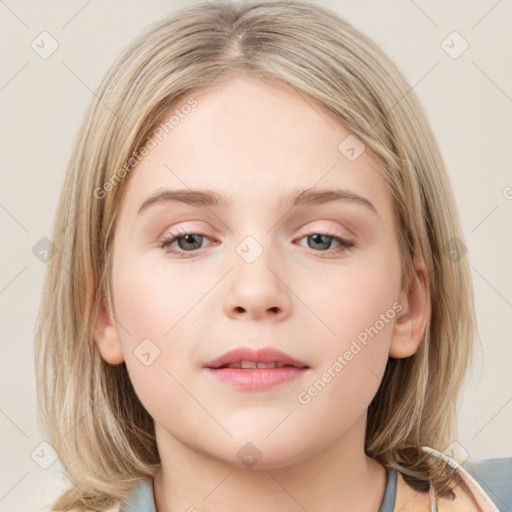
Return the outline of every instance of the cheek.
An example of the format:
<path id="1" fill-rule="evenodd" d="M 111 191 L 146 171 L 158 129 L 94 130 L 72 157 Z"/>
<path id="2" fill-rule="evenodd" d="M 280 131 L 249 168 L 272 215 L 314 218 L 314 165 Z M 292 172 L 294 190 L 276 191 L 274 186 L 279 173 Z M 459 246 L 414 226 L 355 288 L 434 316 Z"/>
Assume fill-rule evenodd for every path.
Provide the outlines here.
<path id="1" fill-rule="evenodd" d="M 390 338 L 393 323 L 397 313 L 397 301 L 400 291 L 400 267 L 399 260 L 393 257 L 379 257 L 341 268 L 334 276 L 328 276 L 323 286 L 323 293 L 319 293 L 320 283 L 312 281 L 303 293 L 311 299 L 312 308 L 319 318 L 323 321 L 316 333 L 318 339 L 327 341 L 327 347 L 336 346 L 336 350 L 342 350 L 351 340 L 358 339 L 364 344 L 366 338 L 383 340 Z"/>
<path id="2" fill-rule="evenodd" d="M 138 370 L 146 367 L 145 363 L 154 370 L 156 361 L 160 358 L 163 346 L 163 341 L 171 336 L 164 336 L 172 327 L 175 322 L 173 312 L 177 312 L 178 308 L 176 294 L 171 292 L 177 283 L 171 286 L 162 279 L 156 279 L 154 272 L 149 265 L 143 265 L 134 258 L 119 258 L 113 268 L 113 289 L 115 308 L 115 314 L 126 364 L 131 376 L 137 381 Z M 144 371 L 146 378 L 155 371 L 150 372 Z"/>
<path id="3" fill-rule="evenodd" d="M 319 372 L 327 372 L 325 379 L 330 390 L 326 395 L 334 394 L 330 398 L 341 401 L 346 404 L 359 400 L 369 402 L 377 390 L 384 372 L 388 358 L 394 323 L 403 305 L 397 302 L 400 291 L 400 266 L 399 255 L 392 247 L 387 250 L 363 260 L 357 265 L 353 265 L 342 268 L 330 283 L 325 283 L 324 289 L 327 293 L 319 294 L 319 288 L 312 285 L 310 290 L 305 291 L 306 296 L 315 298 L 314 309 L 322 322 L 316 322 L 314 337 L 318 352 Z"/>
<path id="4" fill-rule="evenodd" d="M 345 430 L 358 417 L 363 414 L 378 390 L 387 364 L 393 326 L 400 307 L 396 301 L 399 291 L 399 281 L 391 284 L 386 273 L 365 269 L 364 273 L 352 271 L 340 279 L 344 286 L 337 287 L 323 302 L 322 317 L 329 329 L 322 324 L 316 331 L 315 344 L 318 351 L 316 372 L 297 395 L 296 401 L 299 405 L 300 417 L 306 425 L 313 418 L 325 417 L 328 410 L 330 419 L 325 425 L 325 433 L 334 436 L 339 432 Z"/>
<path id="5" fill-rule="evenodd" d="M 115 284 L 114 290 L 117 300 L 116 312 L 128 331 L 137 335 L 163 341 L 167 341 L 183 324 L 190 323 L 190 318 L 195 316 L 194 306 L 206 295 L 211 284 L 208 280 L 200 279 L 194 279 L 194 275 L 189 272 L 184 272 L 182 267 L 162 264 L 152 265 L 132 257 L 130 261 L 121 262 L 114 272 Z M 142 341 L 130 336 L 130 345 Z"/>
<path id="6" fill-rule="evenodd" d="M 196 350 L 198 340 L 209 334 L 204 332 L 205 321 L 199 320 L 206 317 L 203 300 L 212 286 L 213 279 L 194 278 L 177 266 L 173 268 L 164 264 L 159 266 L 149 265 L 134 257 L 119 261 L 113 272 L 113 284 L 116 308 L 116 319 L 122 327 L 118 328 L 121 339 L 126 366 L 133 385 L 141 401 L 151 414 L 157 413 L 159 398 L 165 388 L 166 409 L 172 408 L 176 404 L 176 414 L 186 394 L 177 382 L 186 382 L 192 368 L 198 365 Z"/>

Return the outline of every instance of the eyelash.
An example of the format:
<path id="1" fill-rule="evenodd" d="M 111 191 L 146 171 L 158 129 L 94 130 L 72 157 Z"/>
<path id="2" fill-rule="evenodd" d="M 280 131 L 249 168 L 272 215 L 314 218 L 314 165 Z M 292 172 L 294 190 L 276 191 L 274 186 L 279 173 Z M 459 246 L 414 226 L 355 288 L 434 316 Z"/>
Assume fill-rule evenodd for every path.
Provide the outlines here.
<path id="1" fill-rule="evenodd" d="M 200 249 L 195 249 L 191 251 L 186 251 L 173 249 L 169 249 L 172 243 L 179 239 L 192 234 L 204 237 L 209 238 L 206 234 L 192 231 L 180 231 L 169 233 L 167 238 L 166 238 L 159 243 L 159 247 L 167 253 L 192 256 Z M 323 251 L 312 251 L 323 253 L 340 253 L 353 250 L 355 247 L 355 243 L 338 236 L 328 230 L 324 232 L 316 232 L 316 231 L 302 235 L 300 239 L 315 235 L 317 234 L 332 238 L 332 239 L 340 244 L 340 247 Z"/>

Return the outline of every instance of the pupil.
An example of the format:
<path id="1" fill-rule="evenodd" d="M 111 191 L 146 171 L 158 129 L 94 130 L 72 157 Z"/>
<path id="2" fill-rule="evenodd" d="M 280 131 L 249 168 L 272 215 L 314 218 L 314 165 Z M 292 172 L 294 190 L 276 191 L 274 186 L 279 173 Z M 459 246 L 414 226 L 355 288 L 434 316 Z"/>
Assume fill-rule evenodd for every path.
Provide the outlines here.
<path id="1" fill-rule="evenodd" d="M 190 244 L 194 245 L 194 237 L 198 236 L 194 234 L 187 234 L 180 238 L 179 243 L 182 247 L 180 248 L 184 249 L 186 248 L 190 249 L 191 247 L 187 247 L 183 247 L 183 243 L 180 243 L 184 241 L 185 245 Z M 193 248 L 198 248 L 196 247 L 192 247 Z M 197 246 L 197 242 L 196 240 L 196 244 Z"/>
<path id="2" fill-rule="evenodd" d="M 310 237 L 313 239 L 314 243 L 318 243 L 324 246 L 324 248 L 328 248 L 330 244 L 331 237 L 326 235 L 319 234 L 315 234 Z M 322 238 L 324 238 L 328 241 L 322 243 Z M 314 248 L 316 247 L 311 247 Z"/>

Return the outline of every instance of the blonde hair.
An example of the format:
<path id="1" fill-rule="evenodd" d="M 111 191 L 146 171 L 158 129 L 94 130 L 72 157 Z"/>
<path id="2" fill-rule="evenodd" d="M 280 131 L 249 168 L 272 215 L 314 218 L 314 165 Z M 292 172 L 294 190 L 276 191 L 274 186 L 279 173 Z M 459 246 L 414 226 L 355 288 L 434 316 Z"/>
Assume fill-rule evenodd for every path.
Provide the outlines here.
<path id="1" fill-rule="evenodd" d="M 392 197 L 402 265 L 402 283 L 413 284 L 413 260 L 420 257 L 427 267 L 432 313 L 422 342 L 413 357 L 389 360 L 383 381 L 368 411 L 365 451 L 372 458 L 403 473 L 409 483 L 424 492 L 431 482 L 441 496 L 449 496 L 454 476 L 440 460 L 421 450 L 422 445 L 442 451 L 454 439 L 457 396 L 470 361 L 476 329 L 471 278 L 467 258 L 460 255 L 463 239 L 450 183 L 438 148 L 419 100 L 398 69 L 376 44 L 333 11 L 306 2 L 264 1 L 237 6 L 231 3 L 202 3 L 183 9 L 147 27 L 120 56 L 101 83 L 77 135 L 55 219 L 53 242 L 58 249 L 48 263 L 36 340 L 36 367 L 40 421 L 74 485 L 54 503 L 54 509 L 103 510 L 126 501 L 140 477 L 152 477 L 160 462 L 154 435 L 154 422 L 139 401 L 124 365 L 108 365 L 101 357 L 93 341 L 92 330 L 99 308 L 104 304 L 112 312 L 110 282 L 111 244 L 123 192 L 138 154 L 154 130 L 167 118 L 171 109 L 215 82 L 239 75 L 288 86 L 326 110 L 367 146 L 381 165 L 384 178 Z"/>

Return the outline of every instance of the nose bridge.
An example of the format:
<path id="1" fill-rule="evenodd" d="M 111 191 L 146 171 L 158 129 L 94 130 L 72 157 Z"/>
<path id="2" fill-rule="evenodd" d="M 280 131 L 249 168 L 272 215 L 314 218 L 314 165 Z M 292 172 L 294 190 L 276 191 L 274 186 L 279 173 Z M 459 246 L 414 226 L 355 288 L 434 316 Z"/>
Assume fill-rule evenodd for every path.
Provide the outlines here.
<path id="1" fill-rule="evenodd" d="M 274 251 L 271 237 L 266 235 L 261 229 L 257 234 L 246 235 L 235 247 L 234 268 L 230 275 L 230 284 L 224 304 L 226 312 L 230 316 L 244 314 L 255 318 L 268 315 L 284 317 L 289 314 L 290 302 L 289 292 L 280 275 L 283 267 L 279 261 L 279 255 Z"/>
<path id="2" fill-rule="evenodd" d="M 252 287 L 258 288 L 258 282 L 266 288 L 271 287 L 276 287 L 278 279 L 275 274 L 279 272 L 280 265 L 278 259 L 278 255 L 270 236 L 267 236 L 261 231 L 257 233 L 246 235 L 235 247 L 236 258 L 234 259 L 235 265 L 235 277 L 242 282 L 248 283 Z"/>
<path id="3" fill-rule="evenodd" d="M 256 267 L 261 271 L 260 266 L 268 270 L 264 265 L 276 265 L 275 259 L 276 255 L 272 253 L 273 245 L 273 236 L 275 236 L 275 230 L 271 224 L 271 219 L 268 213 L 268 207 L 260 201 L 256 202 L 249 199 L 249 197 L 244 197 L 245 191 L 244 194 L 240 193 L 239 197 L 243 199 L 241 208 L 238 212 L 231 226 L 237 240 L 235 247 L 236 258 L 235 259 L 235 264 L 242 263 L 250 267 L 257 263 Z M 256 198 L 263 196 L 256 194 Z"/>
<path id="4" fill-rule="evenodd" d="M 267 261 L 269 254 L 269 237 L 265 237 L 264 241 L 261 233 L 255 236 L 251 234 L 244 237 L 240 243 L 236 247 L 235 252 L 244 263 L 248 265 L 251 265 L 259 260 Z M 265 255 L 262 259 L 263 253 Z"/>

